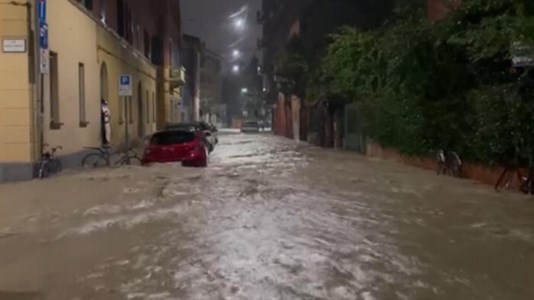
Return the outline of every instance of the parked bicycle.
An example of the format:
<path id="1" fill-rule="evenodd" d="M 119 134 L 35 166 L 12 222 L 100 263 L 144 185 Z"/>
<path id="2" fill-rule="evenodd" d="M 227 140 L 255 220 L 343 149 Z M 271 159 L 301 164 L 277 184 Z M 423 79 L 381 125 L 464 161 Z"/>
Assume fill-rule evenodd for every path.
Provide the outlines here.
<path id="1" fill-rule="evenodd" d="M 114 165 L 118 166 L 127 165 L 141 165 L 141 160 L 137 153 L 131 150 L 115 152 L 112 152 L 110 147 L 87 147 L 84 149 L 93 150 L 93 153 L 90 153 L 82 159 L 82 167 L 87 168 L 91 168 L 108 167 Z M 112 163 L 111 158 L 117 154 L 122 154 L 116 162 Z"/>
<path id="2" fill-rule="evenodd" d="M 62 166 L 61 161 L 57 158 L 56 153 L 58 150 L 62 150 L 62 146 L 56 146 L 49 149 L 42 154 L 41 158 L 38 163 L 37 173 L 37 177 L 40 179 L 46 178 L 52 174 L 58 173 L 62 170 Z M 43 145 L 45 149 L 49 147 L 48 143 Z"/>
<path id="3" fill-rule="evenodd" d="M 437 167 L 437 175 L 442 175 L 442 174 L 460 178 L 463 177 L 463 164 L 459 156 L 456 152 L 452 151 L 447 152 L 441 149 L 436 153 Z"/>
<path id="4" fill-rule="evenodd" d="M 520 191 L 525 194 L 534 195 L 534 167 L 530 166 L 527 176 L 523 176 L 519 167 L 515 164 L 510 164 L 505 167 L 498 180 L 494 187 L 497 192 L 507 190 L 513 185 L 514 181 L 514 177 L 519 186 Z"/>

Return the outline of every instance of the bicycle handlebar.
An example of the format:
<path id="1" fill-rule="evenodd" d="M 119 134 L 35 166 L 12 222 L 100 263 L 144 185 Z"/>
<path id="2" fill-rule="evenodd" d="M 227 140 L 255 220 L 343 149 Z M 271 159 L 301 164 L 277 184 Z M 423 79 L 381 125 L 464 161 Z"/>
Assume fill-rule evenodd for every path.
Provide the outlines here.
<path id="1" fill-rule="evenodd" d="M 61 145 L 59 145 L 55 147 L 51 147 L 49 151 L 45 151 L 44 154 L 49 153 L 54 153 L 58 151 L 58 150 L 62 150 L 63 149 Z M 46 143 L 42 145 L 45 147 L 49 147 L 50 145 Z"/>

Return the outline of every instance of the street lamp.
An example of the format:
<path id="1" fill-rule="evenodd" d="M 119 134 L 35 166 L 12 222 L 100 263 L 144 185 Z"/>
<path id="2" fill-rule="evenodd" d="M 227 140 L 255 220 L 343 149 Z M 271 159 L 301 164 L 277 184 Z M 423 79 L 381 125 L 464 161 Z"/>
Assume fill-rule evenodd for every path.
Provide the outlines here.
<path id="1" fill-rule="evenodd" d="M 238 73 L 240 69 L 238 65 L 234 65 L 232 69 L 234 73 Z"/>
<path id="2" fill-rule="evenodd" d="M 235 20 L 235 27 L 238 29 L 243 29 L 245 24 L 244 20 L 241 18 L 239 18 Z"/>
<path id="3" fill-rule="evenodd" d="M 244 94 L 248 93 L 248 89 L 246 88 L 242 88 L 241 91 L 242 94 Z"/>
<path id="4" fill-rule="evenodd" d="M 234 50 L 232 53 L 232 54 L 234 58 L 238 58 L 240 55 L 240 51 L 238 50 Z"/>

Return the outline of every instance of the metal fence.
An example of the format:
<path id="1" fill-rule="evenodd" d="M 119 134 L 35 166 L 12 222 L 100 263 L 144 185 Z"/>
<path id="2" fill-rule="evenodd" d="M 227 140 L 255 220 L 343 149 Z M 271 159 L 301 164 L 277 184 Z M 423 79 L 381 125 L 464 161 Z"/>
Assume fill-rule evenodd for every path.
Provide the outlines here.
<path id="1" fill-rule="evenodd" d="M 355 151 L 364 154 L 366 153 L 366 138 L 364 130 L 364 123 L 363 114 L 361 110 L 361 106 L 355 102 L 354 104 L 350 104 L 345 107 L 344 120 L 344 149 Z"/>

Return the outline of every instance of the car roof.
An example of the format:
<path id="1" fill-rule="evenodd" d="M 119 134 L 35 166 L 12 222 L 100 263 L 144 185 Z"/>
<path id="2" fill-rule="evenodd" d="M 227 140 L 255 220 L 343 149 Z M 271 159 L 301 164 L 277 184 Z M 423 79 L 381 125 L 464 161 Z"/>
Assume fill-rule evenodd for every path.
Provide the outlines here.
<path id="1" fill-rule="evenodd" d="M 194 133 L 194 131 L 182 129 L 166 129 L 154 133 L 153 135 L 165 134 L 170 133 Z"/>
<path id="2" fill-rule="evenodd" d="M 173 124 L 169 124 L 164 127 L 167 129 L 181 128 L 190 127 L 201 128 L 201 125 L 198 123 L 175 123 Z"/>
<path id="3" fill-rule="evenodd" d="M 181 123 L 170 123 L 166 125 L 167 127 L 184 126 L 200 126 L 200 123 L 198 122 L 185 122 Z"/>

